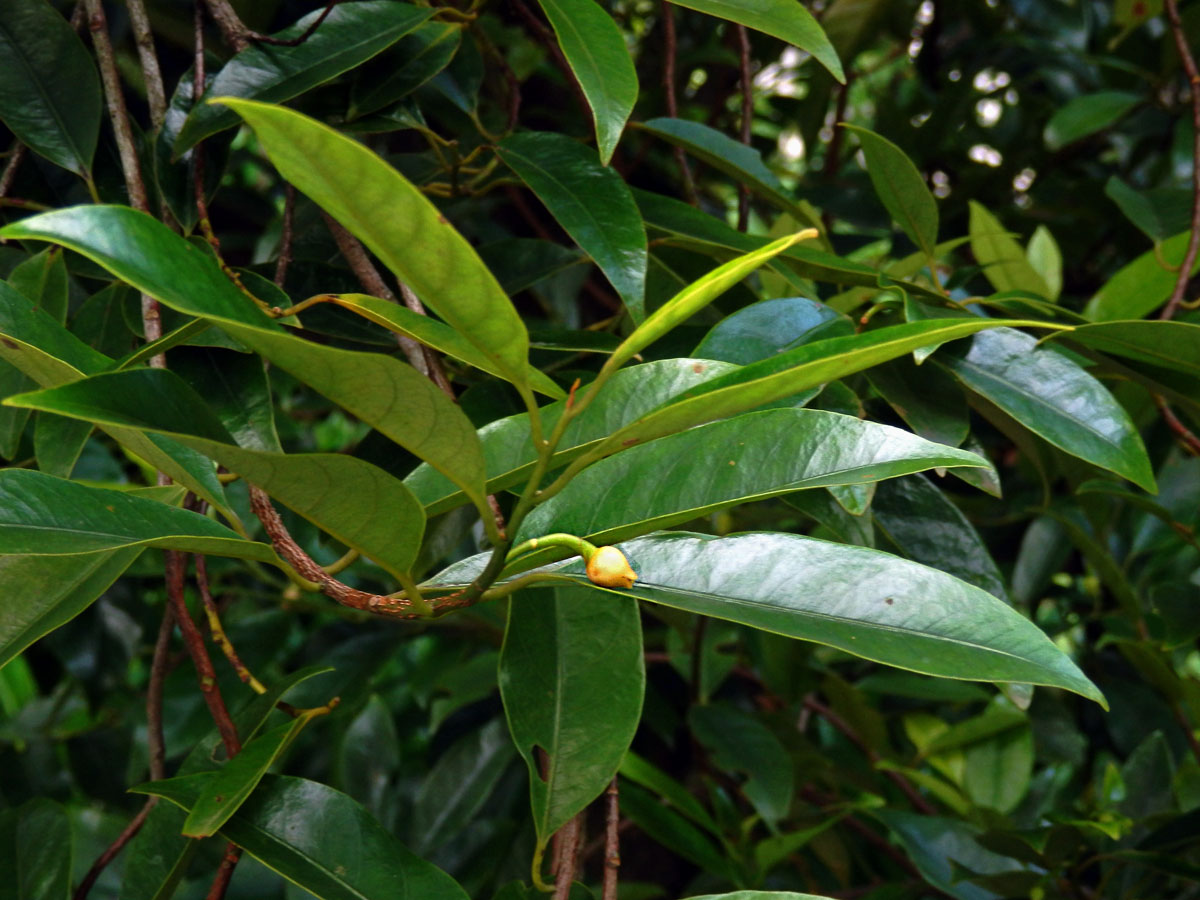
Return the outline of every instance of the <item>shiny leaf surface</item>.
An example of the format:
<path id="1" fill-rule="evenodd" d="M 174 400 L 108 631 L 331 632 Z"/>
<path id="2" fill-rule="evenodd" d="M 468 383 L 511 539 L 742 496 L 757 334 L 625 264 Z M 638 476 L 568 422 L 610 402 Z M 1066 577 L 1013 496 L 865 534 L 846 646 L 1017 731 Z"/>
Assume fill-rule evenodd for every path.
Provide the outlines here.
<path id="1" fill-rule="evenodd" d="M 729 315 L 712 328 L 691 354 L 698 358 L 713 359 L 743 365 L 761 360 L 803 344 L 826 338 L 852 334 L 855 328 L 848 318 L 817 301 L 799 297 L 786 297 L 758 302 Z"/>
<path id="2" fill-rule="evenodd" d="M 907 236 L 930 258 L 934 257 L 938 228 L 938 211 L 936 201 L 917 168 L 903 151 L 889 140 L 867 129 L 851 125 L 842 125 L 857 136 L 866 161 L 868 172 L 877 195 L 895 222 L 901 226 Z"/>

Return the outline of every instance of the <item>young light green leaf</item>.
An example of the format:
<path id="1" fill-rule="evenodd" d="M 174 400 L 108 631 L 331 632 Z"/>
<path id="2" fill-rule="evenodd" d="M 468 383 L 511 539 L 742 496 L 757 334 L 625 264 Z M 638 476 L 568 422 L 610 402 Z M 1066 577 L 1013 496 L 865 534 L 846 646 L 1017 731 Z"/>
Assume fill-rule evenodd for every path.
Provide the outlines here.
<path id="1" fill-rule="evenodd" d="M 1097 292 L 1083 309 L 1084 316 L 1095 322 L 1141 318 L 1165 302 L 1171 294 L 1185 255 L 1190 233 L 1185 231 L 1167 239 L 1157 247 L 1142 254 L 1118 270 Z M 1200 254 L 1194 262 L 1191 275 L 1200 270 Z"/>
<path id="2" fill-rule="evenodd" d="M 1050 230 L 1044 225 L 1038 224 L 1027 246 L 1026 255 L 1031 266 L 1042 278 L 1049 290 L 1048 300 L 1057 300 L 1062 290 L 1062 270 L 1063 262 L 1061 252 Z"/>
<path id="3" fill-rule="evenodd" d="M 1027 291 L 1050 300 L 1051 292 L 1045 281 L 1030 263 L 1023 249 L 1017 241 L 1010 236 L 998 219 L 981 204 L 973 200 L 970 203 L 969 227 L 972 252 L 983 269 L 985 275 L 997 291 Z"/>
<path id="4" fill-rule="evenodd" d="M 841 83 L 845 82 L 844 73 L 836 51 L 819 24 L 802 5 L 784 0 L 671 0 L 676 4 L 735 22 L 770 35 L 809 53 L 819 62 Z"/>
<path id="5" fill-rule="evenodd" d="M 560 47 L 592 110 L 600 160 L 605 166 L 609 162 L 638 96 L 639 88 L 637 74 L 621 31 L 605 10 L 594 0 L 538 0 L 554 31 Z"/>
<path id="6" fill-rule="evenodd" d="M 953 373 L 962 383 L 1061 450 L 1116 473 L 1153 493 L 1155 489 L 1153 470 L 1137 430 L 1122 406 L 1101 383 L 1065 355 L 1038 347 L 1035 338 L 1009 328 L 977 335 L 963 354 L 939 353 L 933 360 Z"/>
<path id="7" fill-rule="evenodd" d="M 52 162 L 89 179 L 101 121 L 102 101 L 99 76 L 89 53 L 68 21 L 44 0 L 6 0 L 0 6 L 0 57 L 6 61 L 0 68 L 0 119 L 18 139 Z"/>
<path id="8" fill-rule="evenodd" d="M 934 257 L 938 230 L 938 212 L 937 203 L 920 173 L 906 154 L 895 144 L 870 130 L 843 123 L 842 127 L 849 129 L 858 137 L 866 160 L 868 172 L 877 195 L 894 220 L 930 260 Z"/>
<path id="9" fill-rule="evenodd" d="M 642 637 L 637 603 L 632 598 L 606 596 L 590 589 L 569 585 L 553 591 L 519 594 L 512 599 L 500 662 L 500 689 L 513 740 L 529 767 L 531 800 L 539 845 L 543 847 L 555 831 L 602 793 L 618 769 L 640 720 L 645 684 Z M 538 749 L 544 752 L 544 770 Z"/>
<path id="10" fill-rule="evenodd" d="M 644 298 L 647 263 L 647 239 L 641 217 L 628 186 L 616 171 L 597 162 L 594 154 L 577 142 L 562 134 L 549 132 L 525 132 L 509 136 L 496 148 L 500 157 L 537 196 L 567 233 L 596 263 L 625 303 L 635 323 L 644 320 Z"/>
<path id="11" fill-rule="evenodd" d="M 1062 687 L 1104 704 L 1102 694 L 1039 628 L 991 594 L 942 572 L 882 552 L 780 533 L 749 533 L 725 538 L 673 532 L 636 539 L 620 546 L 639 577 L 632 590 L 608 591 L 831 646 L 859 656 L 920 673 L 967 680 L 1026 683 Z M 456 564 L 426 583 L 426 587 L 451 588 L 468 583 L 486 562 L 486 553 Z M 550 565 L 542 569 L 587 584 L 581 560 Z"/>
<path id="12" fill-rule="evenodd" d="M 176 159 L 206 137 L 238 124 L 238 117 L 232 110 L 205 102 L 211 97 L 236 97 L 274 103 L 291 99 L 359 65 L 387 48 L 429 19 L 434 10 L 388 0 L 363 0 L 334 7 L 326 13 L 315 10 L 273 36 L 286 41 L 304 35 L 317 16 L 325 16 L 319 26 L 296 47 L 254 43 L 231 58 L 209 84 L 199 103 L 192 108 L 174 143 L 172 154 Z"/>
<path id="13" fill-rule="evenodd" d="M 527 384 L 528 340 L 524 325 L 510 301 L 472 247 L 418 189 L 374 152 L 319 122 L 288 109 L 245 100 L 221 100 L 252 125 L 267 154 L 282 176 L 311 198 L 363 242 L 436 313 L 486 355 L 519 387 Z"/>

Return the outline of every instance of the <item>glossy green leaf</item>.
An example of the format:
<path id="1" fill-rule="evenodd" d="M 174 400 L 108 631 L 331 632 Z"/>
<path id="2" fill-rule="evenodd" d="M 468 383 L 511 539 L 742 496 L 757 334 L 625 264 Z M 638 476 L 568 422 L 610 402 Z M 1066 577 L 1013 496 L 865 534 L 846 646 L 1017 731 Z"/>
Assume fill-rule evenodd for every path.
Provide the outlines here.
<path id="1" fill-rule="evenodd" d="M 594 453 L 600 455 L 680 431 L 695 425 L 736 414 L 903 355 L 922 346 L 963 337 L 1002 323 L 978 319 L 920 321 L 891 327 L 854 336 L 829 339 L 806 345 L 704 382 L 638 420 L 613 433 Z M 1039 325 L 1044 323 L 1025 322 L 1012 324 Z"/>
<path id="2" fill-rule="evenodd" d="M 443 871 L 411 854 L 395 837 L 349 797 L 325 785 L 299 778 L 268 775 L 233 817 L 222 827 L 221 834 L 273 871 L 322 900 L 467 900 L 467 894 Z M 134 790 L 161 796 L 184 809 L 190 809 L 215 774 L 206 772 L 147 783 Z"/>
<path id="3" fill-rule="evenodd" d="M 850 515 L 828 490 L 795 492 L 782 498 L 786 504 L 800 511 L 823 527 L 833 537 L 843 543 L 873 548 L 875 544 L 873 520 L 868 515 Z M 815 533 L 816 537 L 825 537 L 825 534 Z"/>
<path id="4" fill-rule="evenodd" d="M 640 577 L 632 590 L 608 592 L 745 624 L 779 634 L 837 647 L 852 654 L 920 673 L 960 679 L 1026 683 L 1061 687 L 1103 703 L 1100 692 L 1040 629 L 991 594 L 937 570 L 878 551 L 779 533 L 748 533 L 726 538 L 675 532 L 628 541 L 621 548 Z M 487 560 L 485 554 L 457 563 L 426 583 L 431 587 L 453 587 L 468 583 Z M 546 566 L 545 570 L 584 583 L 583 564 L 578 560 Z"/>
<path id="5" fill-rule="evenodd" d="M 1046 146 L 1050 151 L 1056 151 L 1071 143 L 1096 133 L 1116 123 L 1143 100 L 1140 95 L 1121 91 L 1099 91 L 1075 97 L 1057 110 L 1046 124 L 1043 135 Z"/>
<path id="6" fill-rule="evenodd" d="M 197 838 L 208 837 L 216 833 L 237 811 L 259 784 L 270 768 L 282 755 L 312 717 L 307 715 L 301 715 L 292 720 L 252 739 L 207 782 L 192 806 L 182 828 L 182 835 Z"/>
<path id="7" fill-rule="evenodd" d="M 534 510 L 521 526 L 518 541 L 557 531 L 584 536 L 598 544 L 606 544 L 682 523 L 735 504 L 775 496 L 801 489 L 870 482 L 937 467 L 978 466 L 984 463 L 975 454 L 930 442 L 896 428 L 830 412 L 804 409 L 780 409 L 749 413 L 698 427 L 631 449 L 594 464 L 575 477 L 565 489 Z"/>
<path id="8" fill-rule="evenodd" d="M 1023 718 L 1023 725 L 1008 729 L 987 739 L 970 744 L 964 751 L 964 773 L 963 788 L 976 805 L 993 809 L 1004 814 L 1011 813 L 1019 804 L 1029 789 L 1034 768 L 1034 736 L 1028 720 Z M 1008 703 L 1007 699 L 999 698 L 993 704 Z"/>
<path id="9" fill-rule="evenodd" d="M 232 335 L 421 458 L 429 460 L 451 477 L 479 506 L 483 506 L 483 460 L 472 426 L 462 411 L 433 384 L 409 366 L 382 354 L 348 351 L 308 342 L 287 334 L 263 314 L 226 278 L 212 258 L 149 216 L 124 207 L 90 206 L 43 214 L 0 229 L 3 234 L 62 243 L 102 265 L 127 282 L 181 312 L 214 321 Z M 71 354 L 98 356 L 76 341 Z M 58 381 L 77 379 L 78 373 Z M 65 371 L 61 363 L 54 371 Z"/>
<path id="10" fill-rule="evenodd" d="M 826 338 L 852 334 L 855 328 L 848 318 L 817 301 L 799 297 L 787 297 L 758 302 L 731 314 L 713 327 L 692 353 L 693 357 L 719 360 L 744 365 L 761 360 L 803 344 Z"/>
<path id="11" fill-rule="evenodd" d="M 621 31 L 603 7 L 593 0 L 538 0 L 552 27 L 560 47 L 592 110 L 600 161 L 607 166 L 638 96 L 639 88 L 637 74 Z"/>
<path id="12" fill-rule="evenodd" d="M 8 278 L 8 284 L 27 297 L 35 306 L 44 310 L 60 324 L 65 323 L 67 314 L 69 279 L 61 248 L 47 248 L 26 260 L 13 269 Z"/>
<path id="13" fill-rule="evenodd" d="M 615 597 L 577 586 L 566 586 L 553 590 L 516 595 L 511 602 L 500 663 L 500 689 L 513 740 L 529 768 L 530 794 L 539 845 L 544 845 L 556 830 L 601 794 L 616 773 L 640 720 L 645 684 L 641 627 L 637 603 L 629 597 Z"/>
<path id="14" fill-rule="evenodd" d="M 31 470 L 0 469 L 0 554 L 45 556 L 86 554 L 129 547 L 157 547 L 228 556 L 279 564 L 270 546 L 243 539 L 231 530 L 204 516 L 115 490 L 89 487 Z"/>
<path id="15" fill-rule="evenodd" d="M 6 883 L 5 895 L 13 900 L 64 900 L 71 894 L 72 864 L 75 851 L 71 825 L 66 808 L 51 799 L 36 797 L 15 808 L 11 807 L 0 812 L 0 870 L 4 870 Z"/>
<path id="16" fill-rule="evenodd" d="M 928 479 L 918 475 L 884 482 L 878 485 L 870 507 L 877 533 L 883 535 L 892 546 L 907 558 L 944 571 L 985 590 L 1003 600 L 1009 599 L 1004 579 L 979 534 L 959 509 Z"/>
<path id="17" fill-rule="evenodd" d="M 816 235 L 811 231 L 786 236 L 723 264 L 687 286 L 656 310 L 630 334 L 614 352 L 607 365 L 619 365 L 674 329 L 751 273 L 797 242 Z"/>
<path id="18" fill-rule="evenodd" d="M 101 424 L 159 432 L 216 460 L 349 546 L 357 549 L 395 575 L 407 573 L 415 560 L 424 528 L 424 513 L 419 502 L 399 480 L 367 462 L 344 454 L 289 454 L 238 447 L 201 397 L 172 372 L 161 369 L 138 369 L 105 374 L 11 399 L 28 407 Z"/>
<path id="19" fill-rule="evenodd" d="M 497 365 L 518 386 L 526 384 L 528 340 L 523 321 L 471 246 L 413 184 L 369 149 L 318 122 L 293 111 L 256 102 L 224 100 L 251 125 L 280 174 L 321 206 L 358 238 L 432 309 Z"/>
<path id="20" fill-rule="evenodd" d="M 1105 195 L 1115 203 L 1127 218 L 1153 241 L 1158 242 L 1187 229 L 1190 224 L 1192 192 L 1184 188 L 1162 188 L 1143 191 L 1136 191 L 1114 174 L 1105 184 Z"/>
<path id="21" fill-rule="evenodd" d="M 525 132 L 511 135 L 496 148 L 500 157 L 537 196 L 558 223 L 595 262 L 623 300 L 635 323 L 644 320 L 645 284 L 647 264 L 647 238 L 638 208 L 625 181 L 613 168 L 599 164 L 591 151 L 565 135 L 552 132 Z"/>
<path id="22" fill-rule="evenodd" d="M 784 0 L 672 0 L 675 4 L 729 20 L 776 37 L 809 53 L 819 62 L 840 82 L 845 82 L 845 77 L 836 51 L 817 21 L 802 5 Z"/>
<path id="23" fill-rule="evenodd" d="M 1073 361 L 1054 351 L 1038 347 L 1035 338 L 1007 328 L 977 335 L 965 353 L 939 353 L 934 359 L 967 386 L 1059 449 L 1125 477 L 1149 491 L 1156 490 L 1153 472 L 1139 433 L 1123 408 L 1102 384 Z"/>
<path id="24" fill-rule="evenodd" d="M 933 258 L 937 242 L 938 222 L 937 203 L 917 168 L 903 151 L 895 144 L 870 130 L 856 126 L 842 124 L 858 137 L 866 162 L 868 172 L 877 195 L 893 219 L 928 257 Z"/>
<path id="25" fill-rule="evenodd" d="M 567 427 L 552 461 L 553 467 L 561 466 L 594 447 L 613 430 L 633 421 L 698 383 L 735 370 L 733 365 L 713 361 L 690 359 L 669 359 L 631 367 L 617 372 L 590 406 Z M 490 423 L 479 431 L 488 470 L 487 490 L 492 493 L 521 482 L 533 468 L 536 458 L 532 445 L 528 414 L 522 413 Z M 450 481 L 429 465 L 422 465 L 405 479 L 406 484 L 422 502 L 430 516 L 464 503 L 464 497 Z M 544 429 L 552 429 L 562 414 L 563 402 L 541 407 Z"/>
<path id="26" fill-rule="evenodd" d="M 1172 293 L 1185 255 L 1190 233 L 1185 231 L 1163 241 L 1160 246 L 1147 251 L 1122 267 L 1101 287 L 1084 308 L 1083 315 L 1094 322 L 1140 319 L 1164 303 Z M 1193 264 L 1192 275 L 1200 270 L 1200 254 Z"/>
<path id="27" fill-rule="evenodd" d="M 1029 261 L 1024 250 L 1016 240 L 1010 236 L 998 219 L 980 203 L 972 200 L 970 204 L 969 228 L 972 252 L 987 278 L 997 291 L 1026 291 L 1051 300 L 1051 292 L 1045 281 Z"/>
<path id="28" fill-rule="evenodd" d="M 12 461 L 16 460 L 29 416 L 29 411 L 15 408 L 2 408 L 0 412 L 0 458 Z M 0 363 L 0 399 L 29 389 L 35 385 L 20 369 L 6 363 Z"/>
<path id="29" fill-rule="evenodd" d="M 966 439 L 969 431 L 968 409 L 961 387 L 940 370 L 930 366 L 917 366 L 909 360 L 901 358 L 872 368 L 866 373 L 871 385 L 907 424 L 921 437 L 940 443 L 958 447 Z"/>
<path id="30" fill-rule="evenodd" d="M 688 724 L 695 739 L 707 749 L 713 763 L 726 771 L 745 774 L 748 778 L 741 786 L 741 791 L 764 820 L 773 825 L 788 815 L 794 791 L 793 763 L 779 738 L 758 718 L 727 704 L 692 705 L 688 715 Z"/>
<path id="31" fill-rule="evenodd" d="M 239 120 L 234 111 L 205 102 L 212 97 L 236 97 L 275 103 L 290 99 L 355 67 L 379 53 L 422 24 L 432 15 L 432 10 L 389 0 L 363 0 L 336 6 L 302 43 L 293 47 L 254 43 L 230 59 L 208 85 L 205 94 L 187 117 L 172 149 L 176 158 L 208 136 L 237 125 Z M 273 36 L 286 40 L 302 35 L 321 12 L 315 10 Z"/>
<path id="32" fill-rule="evenodd" d="M 74 420 L 48 413 L 40 413 L 35 417 L 34 438 L 34 448 L 39 470 L 56 477 L 69 478 L 82 451 L 93 430 L 91 423 Z"/>
<path id="33" fill-rule="evenodd" d="M 130 548 L 71 556 L 0 556 L 0 594 L 11 597 L 20 596 L 23 602 L 0 604 L 0 668 L 9 663 L 34 642 L 69 621 L 85 609 L 117 579 L 141 552 L 140 548 Z"/>
<path id="34" fill-rule="evenodd" d="M 99 78 L 90 54 L 68 21 L 44 0 L 6 0 L 0 7 L 0 57 L 6 62 L 0 68 L 0 119 L 20 141 L 56 164 L 89 179 L 101 121 L 102 101 Z"/>
<path id="35" fill-rule="evenodd" d="M 1108 355 L 1113 355 L 1149 364 L 1155 367 L 1174 370 L 1200 379 L 1200 325 L 1178 321 L 1144 320 L 1121 320 L 1079 326 L 1070 333 L 1070 340 Z"/>
<path id="36" fill-rule="evenodd" d="M 463 25 L 457 23 L 436 21 L 426 23 L 400 39 L 394 48 L 383 54 L 372 63 L 359 69 L 352 91 L 347 119 L 352 120 L 381 109 L 405 97 L 444 69 L 457 53 L 462 40 Z"/>
<path id="37" fill-rule="evenodd" d="M 504 374 L 494 362 L 456 331 L 443 323 L 393 302 L 361 294 L 340 294 L 331 296 L 331 302 L 350 310 L 379 325 L 399 334 L 403 334 L 423 344 L 479 369 L 503 378 Z M 529 366 L 528 381 L 532 388 L 546 395 L 559 399 L 565 397 L 565 391 L 541 371 Z"/>

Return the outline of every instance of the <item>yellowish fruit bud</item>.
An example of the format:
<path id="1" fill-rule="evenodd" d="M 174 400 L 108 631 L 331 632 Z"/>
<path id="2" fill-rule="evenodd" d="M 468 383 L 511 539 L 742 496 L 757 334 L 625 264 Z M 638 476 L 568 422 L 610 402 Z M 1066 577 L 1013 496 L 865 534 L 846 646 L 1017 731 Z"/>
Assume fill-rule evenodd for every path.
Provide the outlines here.
<path id="1" fill-rule="evenodd" d="M 599 586 L 613 588 L 631 588 L 639 576 L 633 571 L 623 553 L 614 546 L 605 546 L 595 549 L 587 563 L 586 572 L 590 581 Z"/>

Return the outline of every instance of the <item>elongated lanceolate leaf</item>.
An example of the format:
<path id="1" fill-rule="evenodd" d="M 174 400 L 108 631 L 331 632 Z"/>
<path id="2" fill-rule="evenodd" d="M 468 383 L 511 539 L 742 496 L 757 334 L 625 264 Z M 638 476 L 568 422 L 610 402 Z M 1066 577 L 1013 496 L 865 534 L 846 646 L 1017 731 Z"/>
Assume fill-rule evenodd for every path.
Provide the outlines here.
<path id="1" fill-rule="evenodd" d="M 243 539 L 229 529 L 201 515 L 120 491 L 89 487 L 26 469 L 0 469 L 0 554 L 44 556 L 82 554 L 132 547 L 157 547 L 237 557 L 281 565 L 270 546 Z"/>
<path id="2" fill-rule="evenodd" d="M 528 765 L 531 800 L 539 844 L 544 845 L 555 831 L 602 793 L 616 773 L 640 720 L 645 684 L 642 635 L 637 603 L 631 598 L 606 596 L 569 584 L 550 592 L 542 591 L 516 595 L 511 602 L 500 663 L 499 685 L 514 743 Z"/>
<path id="3" fill-rule="evenodd" d="M 219 71 L 185 121 L 172 149 L 172 155 L 177 158 L 206 137 L 238 124 L 239 120 L 234 111 L 204 102 L 210 97 L 237 97 L 272 102 L 288 100 L 357 66 L 384 50 L 427 20 L 433 13 L 432 9 L 384 0 L 365 0 L 334 7 L 315 30 L 301 43 L 294 47 L 255 43 L 231 58 Z M 321 11 L 315 10 L 274 36 L 286 41 L 304 34 Z"/>
<path id="4" fill-rule="evenodd" d="M 253 127 L 267 154 L 282 176 L 311 198 L 363 242 L 434 311 L 498 365 L 508 379 L 519 386 L 527 384 L 528 336 L 519 315 L 472 247 L 416 187 L 372 151 L 315 120 L 281 107 L 241 100 L 223 100 Z"/>
<path id="5" fill-rule="evenodd" d="M 735 22 L 771 35 L 811 54 L 840 82 L 845 83 L 845 76 L 836 51 L 821 27 L 803 5 L 785 0 L 671 0 L 676 4 Z"/>
<path id="6" fill-rule="evenodd" d="M 830 412 L 804 409 L 781 409 L 750 413 L 685 431 L 620 453 L 584 470 L 561 492 L 537 508 L 523 522 L 517 540 L 560 531 L 587 537 L 602 545 L 678 524 L 733 504 L 774 496 L 801 489 L 873 482 L 936 467 L 982 466 L 986 463 L 975 454 L 930 442 L 896 428 Z"/>
<path id="7" fill-rule="evenodd" d="M 613 169 L 600 164 L 591 151 L 561 133 L 516 133 L 504 140 L 498 148 L 499 156 L 537 196 L 567 233 L 596 263 L 625 303 L 636 324 L 644 319 L 644 298 L 647 263 L 647 240 L 644 226 L 630 190 L 621 176 Z"/>
<path id="8" fill-rule="evenodd" d="M 1038 348 L 1035 338 L 1009 328 L 977 335 L 964 354 L 940 353 L 933 359 L 948 369 L 964 384 L 1059 449 L 1127 478 L 1150 492 L 1155 492 L 1154 473 L 1137 430 L 1122 406 L 1104 386 L 1072 360 L 1049 349 Z"/>
<path id="9" fill-rule="evenodd" d="M 415 369 L 383 354 L 348 351 L 308 342 L 290 335 L 263 314 L 226 277 L 212 258 L 148 215 L 123 207 L 97 205 L 63 210 L 28 218 L 0 229 L 4 236 L 46 240 L 65 245 L 103 266 L 123 280 L 185 314 L 211 320 L 246 345 L 447 474 L 479 507 L 484 505 L 482 457 L 473 427 L 460 408 Z"/>
<path id="10" fill-rule="evenodd" d="M 594 0 L 538 0 L 553 28 L 560 47 L 592 110 L 600 159 L 607 166 L 637 99 L 639 88 L 637 74 L 621 31 L 605 10 Z"/>
<path id="11" fill-rule="evenodd" d="M 213 459 L 259 487 L 319 527 L 397 575 L 407 573 L 416 557 L 426 521 L 421 505 L 401 481 L 365 461 L 341 454 L 289 454 L 238 447 L 200 396 L 170 370 L 140 369 L 99 375 L 55 388 L 10 398 L 11 403 L 97 423 L 163 433 Z"/>
<path id="12" fill-rule="evenodd" d="M 5 0 L 0 6 L 0 83 L 0 119 L 21 142 L 58 165 L 89 178 L 100 126 L 102 103 L 99 77 L 90 55 L 71 25 L 50 4 L 40 0 Z"/>
<path id="13" fill-rule="evenodd" d="M 1071 334 L 1071 342 L 1077 343 L 1110 356 L 1117 356 L 1148 364 L 1158 369 L 1170 369 L 1194 378 L 1200 378 L 1200 325 L 1185 322 L 1154 320 L 1122 320 L 1078 326 Z"/>
<path id="14" fill-rule="evenodd" d="M 1075 97 L 1056 111 L 1045 126 L 1044 137 L 1047 148 L 1053 151 L 1111 126 L 1142 101 L 1141 95 L 1122 91 L 1101 91 Z"/>
<path id="15" fill-rule="evenodd" d="M 612 592 L 839 648 L 852 654 L 920 673 L 969 680 L 1016 682 L 1062 687 L 1103 703 L 1099 689 L 1034 625 L 993 595 L 937 570 L 878 551 L 780 533 L 749 533 L 725 538 L 679 533 L 643 537 L 620 545 L 639 577 L 633 589 Z M 456 564 L 426 583 L 428 587 L 451 588 L 469 582 L 486 562 L 486 553 Z M 550 565 L 544 569 L 587 584 L 581 560 Z"/>
<path id="16" fill-rule="evenodd" d="M 353 799 L 323 784 L 299 778 L 269 775 L 232 818 L 222 826 L 221 833 L 261 863 L 322 900 L 467 900 L 467 894 L 444 872 L 414 855 Z M 147 783 L 133 790 L 159 796 L 184 809 L 191 809 L 201 792 L 217 775 L 206 772 Z"/>
<path id="17" fill-rule="evenodd" d="M 908 236 L 928 257 L 932 258 L 937 244 L 938 212 L 936 201 L 917 168 L 903 151 L 890 141 L 867 129 L 843 124 L 858 137 L 866 160 L 868 172 L 877 195 L 892 217 Z"/>
<path id="18" fill-rule="evenodd" d="M 997 218 L 981 204 L 971 200 L 969 225 L 972 252 L 983 269 L 985 275 L 997 291 L 1019 290 L 1026 291 L 1048 299 L 1052 296 L 1051 290 L 1029 261 L 1024 250 L 1016 240 L 1010 236 Z"/>
<path id="19" fill-rule="evenodd" d="M 784 297 L 755 303 L 728 316 L 712 328 L 692 353 L 696 357 L 722 360 L 742 365 L 753 363 L 803 344 L 831 337 L 854 334 L 854 327 L 849 318 L 816 301 L 800 297 Z"/>
<path id="20" fill-rule="evenodd" d="M 71 823 L 66 808 L 49 798 L 34 797 L 18 807 L 10 806 L 0 812 L 0 866 L 6 874 L 6 895 L 16 900 L 60 900 L 70 895 L 74 851 Z"/>

